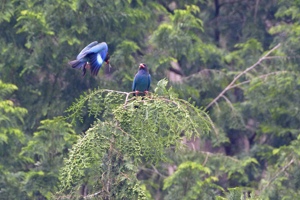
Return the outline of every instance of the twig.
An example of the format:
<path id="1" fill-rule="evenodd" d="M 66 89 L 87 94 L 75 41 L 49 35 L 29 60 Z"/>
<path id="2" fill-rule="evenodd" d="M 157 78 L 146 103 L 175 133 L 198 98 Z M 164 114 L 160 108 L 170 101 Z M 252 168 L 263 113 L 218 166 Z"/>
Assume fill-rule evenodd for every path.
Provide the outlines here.
<path id="1" fill-rule="evenodd" d="M 254 21 L 256 24 L 257 14 L 259 4 L 259 0 L 256 0 L 255 6 L 254 17 Z"/>
<path id="2" fill-rule="evenodd" d="M 208 160 L 209 155 L 207 153 L 204 161 L 202 165 L 205 166 Z"/>
<path id="3" fill-rule="evenodd" d="M 131 92 L 127 92 L 112 90 L 105 89 L 100 91 L 107 92 L 111 92 L 123 94 L 133 93 Z"/>
<path id="4" fill-rule="evenodd" d="M 126 103 L 127 105 L 129 95 L 131 94 L 129 93 L 127 93 L 124 105 L 125 108 Z"/>
<path id="5" fill-rule="evenodd" d="M 237 111 L 236 110 L 234 107 L 231 102 L 226 96 L 222 95 L 221 97 L 225 99 L 225 100 L 229 105 L 233 111 Z"/>
<path id="6" fill-rule="evenodd" d="M 160 173 L 155 166 L 151 164 L 152 167 L 157 174 L 163 177 L 167 177 L 166 176 Z"/>
<path id="7" fill-rule="evenodd" d="M 261 79 L 265 78 L 269 77 L 268 76 L 276 74 L 275 75 L 282 73 L 288 73 L 288 71 L 276 71 L 278 72 L 273 72 L 256 77 Z M 251 80 L 247 80 L 247 81 L 242 82 L 231 86 L 230 89 L 232 89 L 236 87 L 239 87 L 240 86 L 251 82 Z"/>
<path id="8" fill-rule="evenodd" d="M 199 153 L 206 154 L 206 156 L 210 156 L 208 157 L 212 156 L 210 157 L 217 156 L 221 156 L 229 159 L 235 162 L 241 162 L 241 160 L 239 160 L 233 157 L 224 155 L 225 154 L 217 153 L 213 153 L 205 151 L 198 151 Z"/>
<path id="9" fill-rule="evenodd" d="M 264 60 L 274 51 L 278 48 L 280 47 L 280 43 L 279 43 L 262 57 L 253 65 L 249 67 L 245 70 L 236 76 L 228 86 L 213 100 L 205 107 L 205 111 L 206 110 L 209 108 L 219 100 L 224 94 L 225 93 L 229 90 L 240 77 L 257 66 L 258 65 Z"/>
<path id="10" fill-rule="evenodd" d="M 282 173 L 294 162 L 294 158 L 292 158 L 289 163 L 282 168 L 275 176 L 271 178 L 269 182 L 264 186 L 260 192 L 264 191 L 278 176 Z"/>
<path id="11" fill-rule="evenodd" d="M 89 199 L 94 197 L 97 196 L 102 193 L 102 191 L 98 191 L 100 192 L 97 192 L 93 194 L 85 196 L 84 199 Z"/>
<path id="12" fill-rule="evenodd" d="M 289 59 L 294 57 L 282 56 L 268 56 L 264 59 Z M 298 56 L 295 56 L 296 59 Z"/>

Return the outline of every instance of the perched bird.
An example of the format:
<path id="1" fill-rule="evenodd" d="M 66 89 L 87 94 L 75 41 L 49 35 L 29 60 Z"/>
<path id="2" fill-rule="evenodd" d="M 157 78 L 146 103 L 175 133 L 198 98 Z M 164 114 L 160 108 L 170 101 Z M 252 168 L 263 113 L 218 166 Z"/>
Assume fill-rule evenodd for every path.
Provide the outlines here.
<path id="1" fill-rule="evenodd" d="M 139 93 L 147 94 L 149 90 L 151 82 L 151 76 L 149 73 L 148 68 L 146 64 L 141 63 L 139 66 L 139 69 L 137 73 L 134 78 L 132 86 L 132 91 L 134 91 L 136 96 L 138 96 Z M 142 96 L 144 96 L 143 94 Z"/>
<path id="2" fill-rule="evenodd" d="M 99 43 L 96 40 L 88 45 L 77 55 L 76 60 L 70 61 L 69 63 L 72 67 L 73 68 L 82 69 L 83 71 L 83 77 L 86 73 L 86 69 L 90 69 L 92 75 L 97 75 L 104 61 L 107 64 L 109 64 L 109 59 L 110 57 L 108 53 L 108 47 L 106 43 L 105 42 Z"/>

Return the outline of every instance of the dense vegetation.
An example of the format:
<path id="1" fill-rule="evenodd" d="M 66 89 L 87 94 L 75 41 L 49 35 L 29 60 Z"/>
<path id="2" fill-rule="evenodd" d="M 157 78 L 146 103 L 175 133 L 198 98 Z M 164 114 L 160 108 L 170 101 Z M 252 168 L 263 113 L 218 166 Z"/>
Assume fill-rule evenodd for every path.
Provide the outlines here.
<path id="1" fill-rule="evenodd" d="M 300 81 L 299 72 L 300 0 L 163 0 L 29 0 L 25 1 L 15 0 L 7 1 L 1 0 L 0 33 L 0 199 L 213 199 L 296 199 L 300 194 Z M 98 76 L 93 78 L 89 73 L 83 78 L 80 71 L 70 68 L 66 63 L 74 58 L 84 46 L 95 40 L 108 43 L 112 67 L 103 65 Z M 149 96 L 133 98 L 130 92 L 132 81 L 140 62 L 147 63 L 153 80 Z"/>

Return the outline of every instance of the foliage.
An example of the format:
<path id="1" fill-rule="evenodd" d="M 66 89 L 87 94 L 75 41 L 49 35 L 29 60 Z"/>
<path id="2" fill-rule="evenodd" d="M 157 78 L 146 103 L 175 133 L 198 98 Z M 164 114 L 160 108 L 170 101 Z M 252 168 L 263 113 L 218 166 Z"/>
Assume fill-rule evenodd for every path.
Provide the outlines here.
<path id="1" fill-rule="evenodd" d="M 25 176 L 23 181 L 24 187 L 30 197 L 41 198 L 45 198 L 50 199 L 52 195 L 57 189 L 58 182 L 59 170 L 62 166 L 64 158 L 68 152 L 68 149 L 71 148 L 72 144 L 75 143 L 78 137 L 74 132 L 71 125 L 64 121 L 62 117 L 58 117 L 51 120 L 47 120 L 41 121 L 41 125 L 38 127 L 38 131 L 34 133 L 33 137 L 22 150 L 19 154 L 25 157 L 31 170 L 29 173 L 25 173 Z"/>
<path id="2" fill-rule="evenodd" d="M 167 189 L 171 186 L 173 187 L 167 191 L 169 192 L 165 199 L 180 199 L 184 196 L 184 199 L 214 199 L 213 197 L 217 194 L 214 190 L 218 189 L 222 190 L 223 189 L 214 183 L 214 182 L 218 181 L 218 178 L 214 176 L 210 176 L 211 172 L 209 168 L 203 166 L 199 163 L 193 162 L 188 161 L 180 164 L 176 172 L 164 180 L 164 185 L 163 189 Z M 198 177 L 196 182 L 194 182 L 194 177 Z M 181 185 L 178 187 L 179 183 Z"/>
<path id="3" fill-rule="evenodd" d="M 73 113 L 73 117 L 79 116 L 85 102 L 88 101 L 87 108 L 90 114 L 99 112 L 99 105 L 107 110 L 103 113 L 107 112 L 112 113 L 111 119 L 105 114 L 108 119 L 104 121 L 97 120 L 93 125 L 77 143 L 73 148 L 67 160 L 62 172 L 62 191 L 66 192 L 70 192 L 82 184 L 86 184 L 92 187 L 91 193 L 95 192 L 103 198 L 115 198 L 119 199 L 126 196 L 128 198 L 142 198 L 144 195 L 138 180 L 136 179 L 137 167 L 143 163 L 157 163 L 163 161 L 167 161 L 166 149 L 175 148 L 175 151 L 182 148 L 181 138 L 183 134 L 188 140 L 191 136 L 201 137 L 205 137 L 211 128 L 211 122 L 208 116 L 202 111 L 191 104 L 175 97 L 171 90 L 165 90 L 166 80 L 159 81 L 157 91 L 165 91 L 164 96 L 159 96 L 153 93 L 148 97 L 129 98 L 131 93 L 102 90 L 96 90 L 83 96 L 75 102 L 69 111 Z M 120 99 L 124 100 L 120 104 Z"/>
<path id="4" fill-rule="evenodd" d="M 12 98 L 12 93 L 18 88 L 12 84 L 3 83 L 0 79 L 0 188 L 1 196 L 6 198 L 10 198 L 12 199 L 21 197 L 23 194 L 17 192 L 19 186 L 19 181 L 23 175 L 20 171 L 22 164 L 22 159 L 18 155 L 18 153 L 24 144 L 26 140 L 25 136 L 21 128 L 21 124 L 24 122 L 24 118 L 27 113 L 27 110 L 21 107 L 15 105 L 15 103 L 9 98 Z"/>

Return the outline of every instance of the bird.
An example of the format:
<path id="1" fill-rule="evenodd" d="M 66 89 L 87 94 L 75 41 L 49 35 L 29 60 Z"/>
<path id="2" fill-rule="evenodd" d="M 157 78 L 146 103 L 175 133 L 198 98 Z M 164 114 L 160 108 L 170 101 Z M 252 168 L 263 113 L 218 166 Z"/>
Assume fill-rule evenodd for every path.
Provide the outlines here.
<path id="1" fill-rule="evenodd" d="M 77 56 L 75 60 L 70 61 L 68 64 L 73 68 L 82 69 L 83 73 L 83 77 L 86 73 L 86 69 L 90 69 L 91 70 L 91 74 L 97 76 L 98 73 L 104 61 L 107 64 L 109 64 L 110 55 L 108 53 L 108 46 L 106 42 L 97 43 L 99 42 L 95 41 L 93 41 L 95 42 L 92 42 L 83 49 L 81 51 Z"/>
<path id="2" fill-rule="evenodd" d="M 140 63 L 138 72 L 136 74 L 133 81 L 132 87 L 132 91 L 135 91 L 134 96 L 138 96 L 139 93 L 144 93 L 140 96 L 143 96 L 147 94 L 149 90 L 151 83 L 151 76 L 149 73 L 147 65 L 143 63 Z"/>

